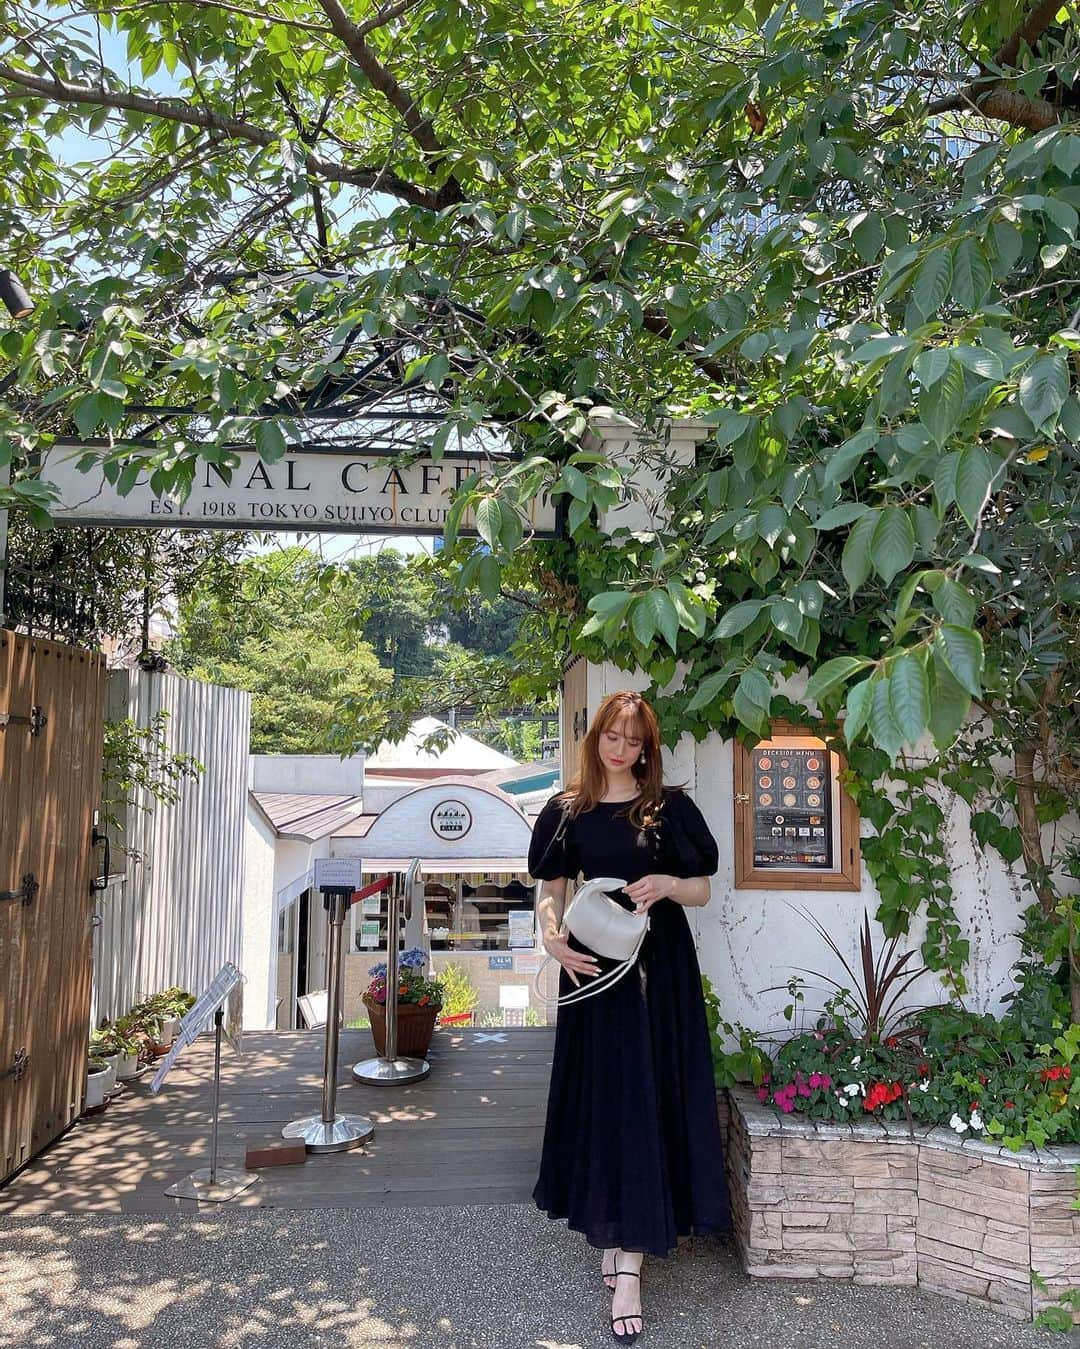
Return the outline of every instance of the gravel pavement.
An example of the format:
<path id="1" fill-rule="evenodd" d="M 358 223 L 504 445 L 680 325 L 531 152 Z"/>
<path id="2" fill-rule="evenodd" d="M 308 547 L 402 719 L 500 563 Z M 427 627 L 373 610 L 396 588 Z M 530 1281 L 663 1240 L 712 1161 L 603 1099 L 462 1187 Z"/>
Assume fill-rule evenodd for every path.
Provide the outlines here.
<path id="1" fill-rule="evenodd" d="M 170 1215 L 56 1215 L 0 1219 L 0 1346 L 70 1346 L 74 1349 L 258 1348 L 262 1349 L 578 1349 L 615 1342 L 608 1321 L 610 1298 L 600 1279 L 598 1250 L 530 1205 L 487 1205 L 469 1207 L 217 1211 Z M 642 1284 L 645 1328 L 636 1343 L 648 1349 L 744 1349 L 1029 1349 L 1080 1345 L 1080 1334 L 1060 1335 L 921 1291 L 835 1283 L 752 1280 L 740 1273 L 729 1244 L 714 1238 L 687 1240 L 667 1261 L 645 1256 Z"/>

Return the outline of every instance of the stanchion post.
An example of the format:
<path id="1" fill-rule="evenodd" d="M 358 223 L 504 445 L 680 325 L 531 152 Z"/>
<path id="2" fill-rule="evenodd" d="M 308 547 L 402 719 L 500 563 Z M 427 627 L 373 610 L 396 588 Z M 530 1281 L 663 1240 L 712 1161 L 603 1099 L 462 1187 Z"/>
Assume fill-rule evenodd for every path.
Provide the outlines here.
<path id="1" fill-rule="evenodd" d="M 358 1146 L 373 1137 L 374 1127 L 368 1118 L 357 1115 L 336 1114 L 336 1081 L 338 1064 L 343 921 L 351 895 L 360 888 L 361 864 L 359 859 L 316 859 L 315 883 L 322 892 L 327 915 L 327 947 L 326 966 L 327 1012 L 324 1045 L 324 1077 L 321 1115 L 295 1120 L 283 1128 L 282 1137 L 303 1140 L 309 1152 L 326 1153 L 341 1151 Z"/>
<path id="2" fill-rule="evenodd" d="M 217 1165 L 221 1064 L 221 1053 L 224 1011 L 223 1005 L 219 1005 L 215 1013 L 215 1035 L 214 1080 L 212 1123 L 211 1158 L 209 1173 L 209 1183 L 214 1186 L 217 1182 Z"/>

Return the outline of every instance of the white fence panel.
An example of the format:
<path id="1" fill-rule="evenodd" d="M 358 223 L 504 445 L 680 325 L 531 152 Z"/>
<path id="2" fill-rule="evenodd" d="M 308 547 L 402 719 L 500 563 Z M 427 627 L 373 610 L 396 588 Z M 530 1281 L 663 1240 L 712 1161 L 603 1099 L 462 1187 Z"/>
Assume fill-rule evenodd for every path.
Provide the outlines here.
<path id="1" fill-rule="evenodd" d="M 227 961 L 241 964 L 244 839 L 251 694 L 177 676 L 132 669 L 110 673 L 106 715 L 111 721 L 129 717 L 139 726 L 148 726 L 160 709 L 167 712 L 163 736 L 172 753 L 192 754 L 205 768 L 197 779 L 182 781 L 176 805 L 160 805 L 142 788 L 128 814 L 122 842 L 137 855 L 114 864 L 125 876 L 102 893 L 98 909 L 102 921 L 96 935 L 93 1025 L 123 1014 L 140 997 L 177 984 L 197 993 Z"/>

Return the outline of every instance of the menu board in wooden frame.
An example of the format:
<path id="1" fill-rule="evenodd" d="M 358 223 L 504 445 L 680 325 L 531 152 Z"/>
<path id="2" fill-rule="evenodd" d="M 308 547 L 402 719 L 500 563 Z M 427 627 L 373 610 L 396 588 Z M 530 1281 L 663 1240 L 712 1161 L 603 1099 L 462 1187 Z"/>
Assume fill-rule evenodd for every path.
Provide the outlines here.
<path id="1" fill-rule="evenodd" d="M 860 887 L 859 820 L 856 804 L 840 786 L 839 775 L 844 766 L 843 756 L 828 749 L 823 740 L 788 722 L 774 721 L 768 738 L 749 749 L 737 741 L 734 746 L 735 828 L 735 888 L 859 891 Z"/>

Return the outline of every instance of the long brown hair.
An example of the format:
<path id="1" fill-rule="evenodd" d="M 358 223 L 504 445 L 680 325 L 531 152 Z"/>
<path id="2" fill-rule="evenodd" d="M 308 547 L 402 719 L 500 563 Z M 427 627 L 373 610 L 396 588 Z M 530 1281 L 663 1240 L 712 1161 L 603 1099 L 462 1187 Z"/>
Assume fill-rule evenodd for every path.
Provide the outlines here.
<path id="1" fill-rule="evenodd" d="M 580 766 L 560 798 L 570 802 L 570 818 L 592 809 L 600 800 L 606 788 L 606 775 L 598 750 L 599 738 L 618 716 L 628 709 L 632 714 L 641 740 L 645 761 L 635 760 L 632 769 L 640 795 L 628 805 L 627 818 L 638 829 L 656 824 L 663 801 L 664 786 L 659 727 L 655 711 L 639 693 L 632 691 L 618 691 L 607 695 L 602 701 L 583 741 Z"/>

